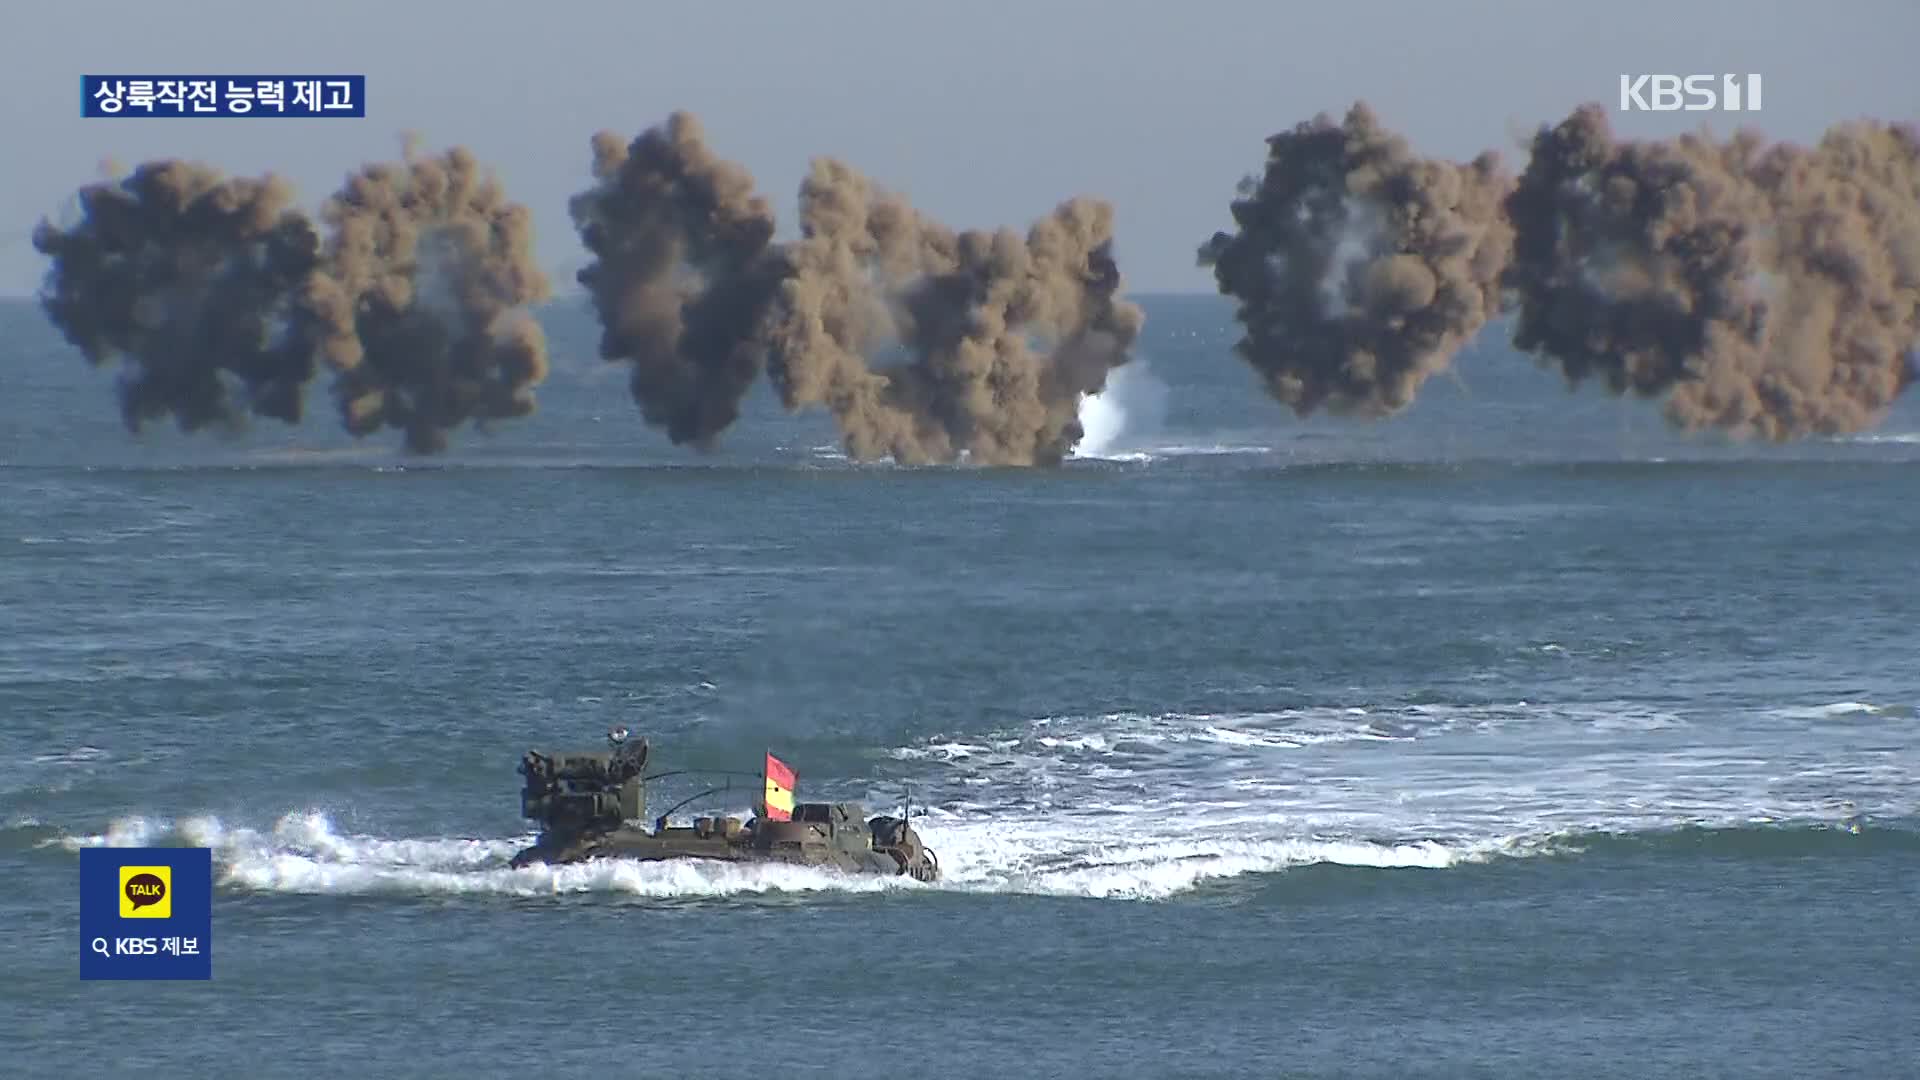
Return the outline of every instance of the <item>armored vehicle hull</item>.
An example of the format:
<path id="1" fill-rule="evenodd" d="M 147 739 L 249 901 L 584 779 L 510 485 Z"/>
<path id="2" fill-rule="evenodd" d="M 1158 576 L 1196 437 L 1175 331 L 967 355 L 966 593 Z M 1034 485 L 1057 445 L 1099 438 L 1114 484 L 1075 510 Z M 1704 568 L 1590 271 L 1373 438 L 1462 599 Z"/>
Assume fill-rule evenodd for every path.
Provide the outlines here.
<path id="1" fill-rule="evenodd" d="M 868 820 L 860 803 L 791 803 L 792 772 L 770 755 L 759 815 L 744 824 L 735 818 L 699 817 L 689 826 L 670 827 L 664 814 L 649 828 L 643 823 L 646 781 L 680 773 L 644 774 L 649 752 L 645 740 L 630 744 L 623 729 L 610 734 L 611 752 L 548 755 L 530 751 L 522 760 L 522 814 L 543 826 L 536 843 L 513 856 L 512 867 L 571 864 L 606 858 L 651 861 L 690 859 L 735 863 L 778 863 L 865 874 L 904 875 L 929 883 L 940 877 L 938 859 L 905 820 L 883 815 Z"/>

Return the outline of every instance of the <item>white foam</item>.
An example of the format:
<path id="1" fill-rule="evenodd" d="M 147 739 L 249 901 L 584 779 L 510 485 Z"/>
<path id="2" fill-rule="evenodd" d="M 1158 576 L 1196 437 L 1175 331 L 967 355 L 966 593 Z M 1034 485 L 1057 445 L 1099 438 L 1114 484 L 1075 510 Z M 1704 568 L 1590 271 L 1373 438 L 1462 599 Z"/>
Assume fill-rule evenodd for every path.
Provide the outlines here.
<path id="1" fill-rule="evenodd" d="M 1694 722 L 1639 702 L 1601 702 L 1318 706 L 1244 712 L 1128 712 L 1044 717 L 1003 730 L 939 736 L 891 751 L 914 771 L 916 826 L 939 857 L 945 875 L 938 885 L 781 865 L 607 860 L 578 866 L 509 869 L 510 857 L 533 837 L 377 835 L 344 831 L 328 813 L 303 808 L 262 827 L 212 818 L 122 817 L 95 836 L 56 836 L 42 844 L 136 846 L 183 842 L 212 847 L 224 888 L 295 894 L 536 896 L 579 893 L 664 899 L 770 894 L 926 889 L 1115 899 L 1164 900 L 1218 881 L 1318 864 L 1434 870 L 1566 848 L 1557 838 L 1587 830 L 1632 832 L 1688 825 L 1739 827 L 1756 821 L 1829 823 L 1920 815 L 1920 794 L 1910 780 L 1920 764 L 1916 725 L 1816 723 L 1833 716 L 1895 715 L 1865 701 L 1841 701 L 1798 710 L 1803 719 L 1781 739 L 1777 727 Z M 864 800 L 879 809 L 900 792 L 874 790 Z"/>
<path id="2" fill-rule="evenodd" d="M 1844 717 L 1869 715 L 1873 716 L 1884 715 L 1890 711 L 1887 707 L 1868 702 L 1848 700 L 1813 706 L 1788 707 L 1772 710 L 1770 714 L 1778 718 L 1795 720 L 1814 719 L 1828 719 Z"/>
<path id="3" fill-rule="evenodd" d="M 1151 450 L 1154 455 L 1164 457 L 1266 454 L 1274 452 L 1271 447 L 1253 444 L 1205 443 L 1177 443 L 1156 446 Z"/>
<path id="4" fill-rule="evenodd" d="M 1815 711 L 1823 715 L 1843 715 L 1855 713 L 1877 714 L 1883 711 L 1881 707 L 1871 703 L 1851 701 L 1842 701 L 1818 707 Z"/>
<path id="5" fill-rule="evenodd" d="M 1025 821 L 1009 822 L 1004 814 L 984 814 L 973 820 L 952 818 L 923 829 L 942 860 L 945 888 L 968 891 L 1117 899 L 1159 900 L 1185 893 L 1207 882 L 1315 864 L 1333 864 L 1364 867 L 1440 869 L 1485 859 L 1500 849 L 1497 843 L 1453 845 L 1438 842 L 1384 843 L 1366 840 L 1313 838 L 1265 839 L 1167 837 L 1130 838 L 1110 820 L 1091 816 L 1077 823 Z"/>
<path id="6" fill-rule="evenodd" d="M 890 751 L 890 756 L 903 760 L 924 759 L 936 757 L 947 760 L 970 757 L 976 754 L 992 752 L 989 746 L 954 742 L 932 744 L 924 747 L 901 747 Z"/>
<path id="7" fill-rule="evenodd" d="M 1434 842 L 1387 844 L 1341 839 L 1245 840 L 1239 839 L 1127 838 L 1101 843 L 1100 836 L 1126 836 L 1092 821 L 1020 819 L 983 809 L 960 813 L 943 811 L 920 828 L 941 859 L 945 878 L 935 886 L 904 878 L 856 875 L 804 867 L 691 860 L 646 863 L 614 859 L 568 866 L 509 869 L 506 861 L 533 838 L 387 838 L 340 833 L 325 813 L 291 812 L 263 832 L 204 817 L 168 822 L 146 817 L 119 818 L 104 834 L 61 840 L 70 850 L 88 846 L 145 846 L 172 840 L 214 849 L 219 885 L 251 891 L 313 895 L 476 895 L 535 896 L 597 892 L 660 899 L 779 893 L 860 892 L 921 889 L 1097 898 L 1165 899 L 1213 880 L 1319 863 L 1372 867 L 1443 868 L 1488 857 L 1498 845 L 1450 845 Z"/>
<path id="8" fill-rule="evenodd" d="M 1909 432 L 1905 433 L 1892 433 L 1864 434 L 1838 437 L 1837 441 L 1874 444 L 1920 444 L 1920 432 Z"/>
<path id="9" fill-rule="evenodd" d="M 1858 749 L 1826 740 L 1759 744 L 1733 724 L 1697 725 L 1672 712 L 1637 702 L 1522 703 L 1306 708 L 1254 713 L 1118 713 L 1038 719 L 989 761 L 950 757 L 927 765 L 954 773 L 971 806 L 1004 791 L 997 806 L 933 818 L 927 834 L 953 850 L 964 870 L 941 853 L 953 877 L 992 880 L 1014 889 L 1154 893 L 1155 883 L 1268 872 L 1315 860 L 1372 865 L 1454 865 L 1489 853 L 1529 855 L 1540 840 L 1579 830 L 1636 831 L 1689 825 L 1738 826 L 1760 817 L 1787 822 L 1830 822 L 1861 814 L 1894 818 L 1920 814 L 1920 796 L 1902 773 L 1920 766 L 1920 744 L 1888 748 L 1883 728 Z M 1098 844 L 1131 851 L 1138 861 L 1112 880 L 1089 868 Z M 1203 837 L 1204 850 L 1183 849 Z"/>
<path id="10" fill-rule="evenodd" d="M 573 866 L 508 868 L 510 857 L 533 841 L 531 834 L 508 838 L 392 838 L 340 833 L 326 813 L 308 810 L 285 814 L 266 832 L 232 825 L 205 816 L 172 822 L 138 815 L 117 819 L 104 834 L 55 840 L 74 851 L 87 846 L 144 847 L 171 840 L 213 849 L 220 885 L 261 892 L 340 895 L 410 895 L 461 894 L 531 896 L 577 893 L 610 893 L 655 898 L 718 896 L 746 893 L 842 891 L 870 891 L 916 884 L 907 879 L 859 877 L 801 867 L 736 864 L 699 860 L 647 863 L 611 859 Z"/>

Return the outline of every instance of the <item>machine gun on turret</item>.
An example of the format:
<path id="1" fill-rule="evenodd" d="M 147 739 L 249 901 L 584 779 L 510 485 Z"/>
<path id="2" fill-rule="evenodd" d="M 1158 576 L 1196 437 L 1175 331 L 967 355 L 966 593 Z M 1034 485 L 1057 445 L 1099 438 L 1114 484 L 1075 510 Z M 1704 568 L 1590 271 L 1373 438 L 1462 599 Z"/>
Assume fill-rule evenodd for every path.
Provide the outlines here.
<path id="1" fill-rule="evenodd" d="M 624 822 L 642 819 L 646 808 L 644 770 L 650 753 L 647 740 L 629 741 L 627 729 L 619 726 L 608 733 L 609 752 L 577 752 L 549 755 L 530 750 L 524 756 L 518 770 L 525 779 L 521 798 L 522 816 L 541 823 L 543 833 L 568 835 L 619 828 Z"/>

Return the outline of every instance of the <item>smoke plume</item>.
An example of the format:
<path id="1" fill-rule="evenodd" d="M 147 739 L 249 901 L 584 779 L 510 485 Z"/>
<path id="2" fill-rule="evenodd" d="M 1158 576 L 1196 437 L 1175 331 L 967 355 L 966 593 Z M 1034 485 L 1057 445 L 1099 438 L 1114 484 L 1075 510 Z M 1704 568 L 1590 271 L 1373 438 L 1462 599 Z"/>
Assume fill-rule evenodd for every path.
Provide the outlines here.
<path id="1" fill-rule="evenodd" d="M 1231 208 L 1238 232 L 1216 234 L 1199 252 L 1200 264 L 1212 266 L 1220 291 L 1236 299 L 1245 334 L 1235 349 L 1260 373 L 1272 395 L 1303 418 L 1323 407 L 1336 414 L 1379 418 L 1409 406 L 1424 380 L 1446 368 L 1453 353 L 1498 311 L 1500 273 L 1510 253 L 1512 233 L 1500 204 L 1511 182 L 1491 152 L 1465 165 L 1422 159 L 1399 136 L 1384 130 L 1366 103 L 1356 103 L 1339 125 L 1324 114 L 1270 138 L 1264 175 L 1245 179 Z"/>
<path id="2" fill-rule="evenodd" d="M 744 170 L 712 153 L 696 118 L 681 111 L 628 143 L 608 131 L 593 137 L 595 186 L 571 200 L 571 217 L 594 260 L 576 276 L 589 291 L 602 325 L 601 356 L 631 364 L 631 393 L 648 425 L 664 428 L 673 442 L 707 449 L 738 416 L 741 400 L 765 367 L 762 321 L 782 271 L 770 253 L 775 217 Z"/>
<path id="3" fill-rule="evenodd" d="M 310 220 L 293 208 L 291 188 L 278 177 L 228 178 L 203 165 L 175 160 L 145 162 L 123 179 L 86 185 L 78 193 L 81 220 L 66 230 L 43 220 L 33 236 L 35 248 L 53 260 L 41 298 L 48 317 L 95 367 L 118 357 L 126 362 L 118 390 L 122 414 L 130 431 L 171 414 L 181 429 L 239 428 L 250 413 L 296 424 L 301 418 L 303 389 L 314 364 L 298 333 L 291 299 L 315 263 L 318 240 Z"/>
<path id="4" fill-rule="evenodd" d="M 1697 134 L 1664 141 L 1615 141 L 1600 106 L 1588 105 L 1534 137 L 1530 164 L 1506 203 L 1517 232 L 1509 278 L 1518 313 L 1514 344 L 1557 364 L 1571 382 L 1599 378 L 1615 394 L 1664 395 L 1669 421 L 1685 429 L 1713 428 L 1775 440 L 1857 431 L 1875 424 L 1914 377 L 1912 352 L 1920 336 L 1920 141 L 1913 130 L 1863 122 L 1836 127 L 1814 147 L 1768 146 L 1746 132 L 1722 143 Z"/>
<path id="5" fill-rule="evenodd" d="M 1121 280 L 1112 252 L 1113 213 L 1106 203 L 1081 197 L 1062 204 L 1022 235 L 1010 229 L 956 232 L 927 219 L 841 162 L 819 158 L 801 188 L 801 241 L 782 251 L 786 269 L 771 335 L 771 374 L 788 409 L 821 404 L 833 412 L 850 456 L 859 461 L 891 456 L 903 465 L 966 460 L 989 465 L 1058 464 L 1083 434 L 1077 415 L 1081 396 L 1102 390 L 1108 372 L 1126 362 L 1144 319 L 1139 307 L 1118 298 Z M 900 358 L 875 369 L 871 361 L 890 352 Z"/>
<path id="6" fill-rule="evenodd" d="M 465 422 L 524 416 L 535 409 L 533 390 L 548 371 L 544 333 L 525 308 L 549 297 L 548 284 L 534 257 L 531 218 L 526 207 L 508 201 L 499 185 L 464 147 L 429 157 L 409 149 L 403 164 L 371 164 L 351 176 L 321 212 L 332 233 L 321 265 L 306 281 L 299 304 L 312 323 L 315 347 L 337 374 L 333 389 L 346 428 L 358 437 L 390 426 L 404 431 L 408 450 L 430 454 L 446 448 L 448 432 Z"/>
<path id="7" fill-rule="evenodd" d="M 627 143 L 604 131 L 593 140 L 595 184 L 571 201 L 572 218 L 594 260 L 579 273 L 602 323 L 601 355 L 631 364 L 631 390 L 645 420 L 677 442 L 708 449 L 737 418 L 743 397 L 765 372 L 790 410 L 822 406 L 835 417 L 851 458 L 916 464 L 967 459 L 990 464 L 1058 463 L 1081 434 L 1076 414 L 1080 396 L 1098 391 L 1140 331 L 1141 311 L 1116 297 L 1121 281 L 1111 253 L 1113 213 L 1104 203 L 1083 199 L 1065 203 L 1022 237 L 1012 230 L 956 232 L 930 221 L 838 161 L 818 159 L 800 191 L 800 240 L 777 245 L 775 216 L 745 170 L 713 153 L 695 117 L 681 111 Z"/>

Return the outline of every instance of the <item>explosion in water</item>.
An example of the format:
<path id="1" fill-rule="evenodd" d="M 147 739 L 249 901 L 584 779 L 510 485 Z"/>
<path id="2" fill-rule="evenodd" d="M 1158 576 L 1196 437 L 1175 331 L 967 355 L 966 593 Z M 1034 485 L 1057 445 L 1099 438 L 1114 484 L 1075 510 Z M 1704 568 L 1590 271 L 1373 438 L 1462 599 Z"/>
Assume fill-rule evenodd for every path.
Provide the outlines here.
<path id="1" fill-rule="evenodd" d="M 1500 273 L 1511 251 L 1511 233 L 1500 202 L 1510 183 L 1496 155 L 1486 153 L 1465 166 L 1415 156 L 1404 139 L 1383 129 L 1368 105 L 1357 103 L 1338 126 L 1324 115 L 1270 138 L 1265 175 L 1244 180 L 1231 211 L 1240 231 L 1217 234 L 1200 249 L 1200 264 L 1212 266 L 1221 292 L 1235 298 L 1245 333 L 1235 350 L 1260 373 L 1272 395 L 1304 418 L 1323 407 L 1336 414 L 1381 418 L 1407 407 L 1425 379 L 1445 369 L 1453 353 L 1498 310 Z"/>
<path id="2" fill-rule="evenodd" d="M 499 185 L 464 147 L 426 158 L 409 150 L 404 165 L 372 164 L 351 176 L 321 214 L 333 230 L 322 264 L 307 282 L 299 303 L 315 324 L 316 346 L 337 374 L 334 390 L 347 430 L 359 436 L 390 426 L 404 431 L 409 450 L 428 454 L 445 448 L 448 432 L 467 421 L 525 416 L 534 410 L 533 387 L 546 377 L 545 334 L 524 307 L 548 298 L 548 284 L 534 257 L 532 221 L 526 207 L 507 201 Z"/>
<path id="3" fill-rule="evenodd" d="M 877 190 L 849 166 L 818 159 L 801 191 L 803 239 L 785 252 L 789 276 L 782 285 L 772 343 L 773 376 L 789 409 L 823 403 L 834 413 L 853 459 L 891 458 L 905 464 L 967 460 L 984 465 L 1057 464 L 1083 435 L 1077 414 L 1081 396 L 1100 391 L 1110 370 L 1124 363 L 1144 320 L 1140 308 L 1117 297 L 1121 280 L 1111 252 L 1113 213 L 1105 202 L 1081 198 L 1064 203 L 1022 237 L 1010 229 L 957 233 L 923 218 L 897 196 Z M 907 358 L 874 371 L 868 360 L 893 344 L 905 350 Z"/>
<path id="4" fill-rule="evenodd" d="M 78 193 L 83 218 L 70 230 L 42 221 L 33 237 L 35 247 L 54 261 L 41 297 L 45 312 L 94 366 L 119 356 L 128 363 L 118 391 L 128 429 L 138 432 L 143 423 L 172 414 L 181 429 L 238 428 L 250 412 L 294 423 L 301 419 L 303 389 L 313 372 L 313 359 L 297 331 L 289 300 L 315 264 L 318 241 L 310 220 L 293 208 L 290 187 L 276 177 L 230 179 L 205 166 L 171 159 L 144 163 L 123 179 L 84 186 Z"/>
<path id="5" fill-rule="evenodd" d="M 1573 383 L 1598 375 L 1615 394 L 1665 395 L 1669 420 L 1686 429 L 1712 428 L 1773 439 L 1855 432 L 1875 424 L 1914 377 L 1912 351 L 1920 336 L 1920 141 L 1912 130 L 1862 122 L 1835 128 L 1811 150 L 1784 145 L 1767 148 L 1750 133 L 1722 143 L 1695 134 L 1660 142 L 1615 142 L 1601 107 L 1588 105 L 1536 136 L 1528 168 L 1507 203 L 1516 227 L 1516 253 L 1508 275 L 1517 303 L 1516 347 L 1555 361 Z"/>
<path id="6" fill-rule="evenodd" d="M 712 154 L 696 119 L 682 112 L 626 144 L 607 132 L 595 137 L 595 185 L 572 200 L 572 216 L 595 261 L 579 273 L 603 324 L 601 354 L 633 365 L 632 391 L 647 423 L 665 428 L 672 441 L 707 448 L 737 418 L 743 397 L 764 370 L 790 410 L 822 405 L 836 418 L 851 457 L 919 464 L 967 459 L 988 464 L 1057 463 L 1081 435 L 1076 414 L 1080 396 L 1100 390 L 1108 370 L 1124 362 L 1142 321 L 1139 309 L 1117 298 L 1120 278 L 1111 254 L 1112 212 L 1103 202 L 1074 199 L 1021 237 L 1012 231 L 957 233 L 930 222 L 841 163 L 818 159 L 800 192 L 802 239 L 790 245 L 774 244 L 775 217 L 744 169 Z M 871 363 L 893 351 L 903 360 L 876 370 Z"/>
<path id="7" fill-rule="evenodd" d="M 765 353 L 760 324 L 779 281 L 780 267 L 768 255 L 776 221 L 745 170 L 711 153 L 697 119 L 680 111 L 662 128 L 649 129 L 628 144 L 606 131 L 593 137 L 595 187 L 573 198 L 570 211 L 584 243 L 596 259 L 577 275 L 591 295 L 602 324 L 601 356 L 631 363 L 631 392 L 647 423 L 665 429 L 673 443 L 708 448 L 738 416 L 741 400 L 763 370 Z"/>

